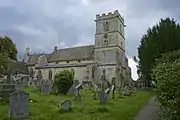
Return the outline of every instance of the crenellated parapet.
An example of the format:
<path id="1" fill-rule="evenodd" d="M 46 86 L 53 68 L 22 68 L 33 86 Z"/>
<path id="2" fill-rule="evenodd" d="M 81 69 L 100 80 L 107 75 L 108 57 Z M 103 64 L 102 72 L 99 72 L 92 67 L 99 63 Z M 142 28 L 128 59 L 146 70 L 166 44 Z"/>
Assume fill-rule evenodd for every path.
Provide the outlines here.
<path id="1" fill-rule="evenodd" d="M 113 13 L 111 12 L 110 12 L 107 14 L 104 13 L 100 15 L 101 14 L 97 14 L 96 16 L 96 20 L 95 21 L 103 20 L 106 19 L 110 18 L 117 17 L 124 23 L 124 19 L 120 14 L 118 10 L 114 11 Z"/>

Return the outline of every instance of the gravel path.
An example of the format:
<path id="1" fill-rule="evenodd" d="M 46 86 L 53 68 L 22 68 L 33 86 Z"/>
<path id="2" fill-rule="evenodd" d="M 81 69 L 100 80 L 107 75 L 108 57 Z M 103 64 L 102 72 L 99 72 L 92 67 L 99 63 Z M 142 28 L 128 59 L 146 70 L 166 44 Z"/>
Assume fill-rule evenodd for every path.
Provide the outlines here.
<path id="1" fill-rule="evenodd" d="M 155 99 L 155 97 L 152 97 L 146 105 L 140 110 L 138 114 L 135 118 L 134 120 L 158 120 L 159 105 L 158 104 Z"/>

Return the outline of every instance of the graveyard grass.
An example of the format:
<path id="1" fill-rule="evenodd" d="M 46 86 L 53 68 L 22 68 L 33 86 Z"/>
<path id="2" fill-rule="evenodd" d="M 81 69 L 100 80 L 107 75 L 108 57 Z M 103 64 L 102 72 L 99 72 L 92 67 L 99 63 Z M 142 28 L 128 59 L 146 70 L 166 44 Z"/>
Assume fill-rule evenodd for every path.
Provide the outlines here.
<path id="1" fill-rule="evenodd" d="M 84 89 L 80 91 L 81 97 L 82 95 L 82 100 L 78 102 L 73 101 L 74 96 L 56 96 L 52 95 L 44 96 L 37 92 L 34 92 L 32 87 L 28 87 L 24 89 L 30 94 L 29 99 L 29 116 L 28 120 L 128 120 L 132 119 L 149 99 L 152 96 L 153 92 L 149 90 L 142 90 L 137 92 L 135 96 L 130 96 L 124 97 L 120 99 L 117 98 L 117 93 L 114 95 L 116 95 L 114 100 L 110 100 L 110 102 L 105 104 L 101 105 L 98 100 L 92 100 L 92 98 L 93 92 L 90 90 Z M 63 100 L 71 100 L 72 102 L 72 110 L 71 110 L 67 112 L 61 112 L 58 107 L 58 103 Z M 0 120 L 8 120 L 8 115 L 9 105 L 8 103 L 4 104 L 0 103 Z"/>

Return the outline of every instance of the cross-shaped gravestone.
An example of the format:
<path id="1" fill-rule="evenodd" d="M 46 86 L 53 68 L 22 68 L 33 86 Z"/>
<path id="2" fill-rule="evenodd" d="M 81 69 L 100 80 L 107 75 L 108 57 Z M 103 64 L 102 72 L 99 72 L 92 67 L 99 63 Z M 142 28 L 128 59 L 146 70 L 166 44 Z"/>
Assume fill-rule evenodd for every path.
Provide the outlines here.
<path id="1" fill-rule="evenodd" d="M 10 118 L 17 120 L 25 120 L 28 114 L 28 104 L 29 94 L 21 91 L 22 92 L 15 92 L 11 94 L 10 99 L 10 107 L 9 112 Z"/>
<path id="2" fill-rule="evenodd" d="M 112 92 L 112 99 L 114 99 L 114 97 L 115 93 L 114 95 L 115 89 L 115 85 L 112 85 L 112 90 L 111 88 Z"/>
<path id="3" fill-rule="evenodd" d="M 82 90 L 82 84 L 79 84 L 75 87 L 74 92 L 75 96 L 74 100 L 79 101 L 81 101 L 81 96 L 79 92 L 81 88 Z"/>
<path id="4" fill-rule="evenodd" d="M 64 111 L 70 110 L 72 105 L 71 101 L 67 100 L 65 100 L 60 103 L 61 107 L 61 110 L 66 110 Z"/>
<path id="5" fill-rule="evenodd" d="M 48 95 L 51 89 L 51 80 L 46 80 L 45 82 L 45 79 L 42 83 L 42 86 L 41 91 L 43 95 Z"/>

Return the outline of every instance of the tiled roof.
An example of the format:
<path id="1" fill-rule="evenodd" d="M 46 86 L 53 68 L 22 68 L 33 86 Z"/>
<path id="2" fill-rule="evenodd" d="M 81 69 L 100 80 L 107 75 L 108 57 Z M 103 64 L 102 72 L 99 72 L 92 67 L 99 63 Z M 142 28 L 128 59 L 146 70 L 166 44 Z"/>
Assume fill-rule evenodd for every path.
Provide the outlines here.
<path id="1" fill-rule="evenodd" d="M 83 46 L 70 48 L 60 49 L 50 54 L 45 54 L 48 61 L 49 62 L 64 61 L 72 60 L 76 60 L 81 59 L 79 60 L 86 59 L 93 59 L 94 47 L 94 45 L 90 45 L 88 46 Z M 38 58 L 42 55 L 44 54 L 34 54 L 29 56 L 30 58 L 28 62 L 27 61 L 27 65 L 32 65 L 37 64 Z"/>

